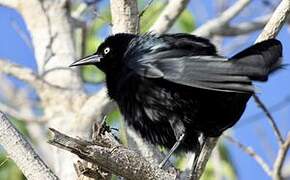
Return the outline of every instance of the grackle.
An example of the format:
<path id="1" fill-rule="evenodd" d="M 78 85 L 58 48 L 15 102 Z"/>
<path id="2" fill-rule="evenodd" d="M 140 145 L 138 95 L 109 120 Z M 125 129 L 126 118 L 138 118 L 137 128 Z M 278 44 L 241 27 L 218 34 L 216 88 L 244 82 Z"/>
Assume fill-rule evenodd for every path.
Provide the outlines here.
<path id="1" fill-rule="evenodd" d="M 160 145 L 171 150 L 165 161 L 161 163 L 162 167 L 172 152 L 181 152 L 194 151 L 198 155 L 203 144 L 199 141 L 199 137 L 218 137 L 227 129 L 233 126 L 239 119 L 244 111 L 248 101 L 255 91 L 252 81 L 267 81 L 268 75 L 281 67 L 282 47 L 281 43 L 275 39 L 270 39 L 256 44 L 229 58 L 218 55 L 215 46 L 207 39 L 187 34 L 169 34 L 159 35 L 151 34 L 137 35 L 124 33 L 110 36 L 100 45 L 96 53 L 74 62 L 71 66 L 94 65 L 106 74 L 106 83 L 109 97 L 116 101 L 128 125 L 133 127 L 144 139 L 156 145 Z"/>

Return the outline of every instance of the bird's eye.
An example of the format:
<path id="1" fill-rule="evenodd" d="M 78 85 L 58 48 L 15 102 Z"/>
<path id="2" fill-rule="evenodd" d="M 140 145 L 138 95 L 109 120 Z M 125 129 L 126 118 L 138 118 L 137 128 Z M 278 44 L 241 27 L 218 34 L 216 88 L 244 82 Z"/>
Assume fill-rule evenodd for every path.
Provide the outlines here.
<path id="1" fill-rule="evenodd" d="M 103 52 L 104 52 L 105 55 L 109 53 L 110 52 L 110 48 L 108 47 L 106 47 Z"/>

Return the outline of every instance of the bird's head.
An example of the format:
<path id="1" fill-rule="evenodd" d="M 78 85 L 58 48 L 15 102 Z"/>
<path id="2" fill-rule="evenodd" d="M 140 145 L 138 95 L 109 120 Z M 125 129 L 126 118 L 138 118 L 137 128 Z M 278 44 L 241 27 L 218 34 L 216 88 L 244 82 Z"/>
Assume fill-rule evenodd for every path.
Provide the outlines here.
<path id="1" fill-rule="evenodd" d="M 137 35 L 122 33 L 118 34 L 116 34 L 108 37 L 98 48 L 96 52 L 93 54 L 76 61 L 69 66 L 71 67 L 75 66 L 90 65 L 94 65 L 98 67 L 100 69 L 105 72 L 110 69 L 114 68 L 115 66 L 119 66 L 122 59 L 125 53 L 130 42 Z"/>

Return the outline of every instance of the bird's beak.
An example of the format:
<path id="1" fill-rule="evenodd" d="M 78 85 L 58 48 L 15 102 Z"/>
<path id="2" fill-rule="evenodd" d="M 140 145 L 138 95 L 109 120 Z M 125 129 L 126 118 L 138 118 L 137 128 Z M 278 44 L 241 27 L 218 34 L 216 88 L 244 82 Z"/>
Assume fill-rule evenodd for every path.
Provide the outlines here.
<path id="1" fill-rule="evenodd" d="M 90 65 L 95 64 L 99 62 L 100 62 L 100 61 L 102 57 L 103 56 L 96 54 L 92 54 L 94 55 L 90 55 L 74 62 L 70 65 L 68 66 L 71 67 L 75 66 Z"/>

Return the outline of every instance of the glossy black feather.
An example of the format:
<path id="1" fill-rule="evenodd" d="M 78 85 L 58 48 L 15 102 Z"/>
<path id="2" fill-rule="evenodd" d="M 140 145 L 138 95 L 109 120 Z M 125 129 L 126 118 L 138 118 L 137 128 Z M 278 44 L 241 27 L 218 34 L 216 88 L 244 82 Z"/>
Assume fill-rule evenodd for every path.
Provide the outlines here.
<path id="1" fill-rule="evenodd" d="M 266 80 L 269 74 L 279 67 L 282 54 L 282 47 L 279 41 L 273 39 L 259 43 L 241 52 L 229 59 L 218 55 L 214 46 L 207 39 L 185 34 L 156 35 L 150 34 L 141 35 L 119 34 L 107 38 L 98 49 L 96 53 L 103 58 L 95 65 L 105 72 L 108 91 L 109 96 L 117 102 L 126 122 L 131 126 L 144 138 L 154 144 L 160 145 L 171 149 L 181 131 L 185 133 L 185 139 L 181 144 L 178 150 L 185 151 L 192 151 L 199 146 L 198 137 L 202 132 L 205 136 L 219 136 L 222 132 L 236 123 L 244 111 L 247 101 L 255 90 L 251 80 Z M 110 47 L 109 54 L 104 54 L 104 48 Z"/>

